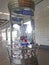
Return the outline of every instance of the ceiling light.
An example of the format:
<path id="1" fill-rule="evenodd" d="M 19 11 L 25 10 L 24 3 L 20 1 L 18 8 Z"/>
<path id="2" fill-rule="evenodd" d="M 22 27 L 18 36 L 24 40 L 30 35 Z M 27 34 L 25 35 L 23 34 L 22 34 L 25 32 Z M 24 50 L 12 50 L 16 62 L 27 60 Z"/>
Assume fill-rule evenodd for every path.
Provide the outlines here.
<path id="1" fill-rule="evenodd" d="M 11 14 L 7 13 L 0 12 L 0 14 L 5 15 L 9 15 Z"/>
<path id="2" fill-rule="evenodd" d="M 3 13 L 1 12 L 0 12 L 1 15 Z"/>
<path id="3" fill-rule="evenodd" d="M 2 13 L 5 15 L 11 15 L 8 13 Z"/>

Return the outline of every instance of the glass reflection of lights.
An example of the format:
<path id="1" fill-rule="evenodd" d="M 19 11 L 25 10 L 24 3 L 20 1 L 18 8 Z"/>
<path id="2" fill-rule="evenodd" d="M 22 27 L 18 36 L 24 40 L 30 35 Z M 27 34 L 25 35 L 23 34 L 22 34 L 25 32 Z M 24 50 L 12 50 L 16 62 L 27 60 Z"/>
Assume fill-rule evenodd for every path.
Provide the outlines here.
<path id="1" fill-rule="evenodd" d="M 32 45 L 30 44 L 27 46 L 30 48 L 32 48 Z"/>
<path id="2" fill-rule="evenodd" d="M 13 24 L 13 28 L 14 28 L 12 32 L 12 39 L 14 42 L 17 37 L 18 39 L 20 32 L 19 34 L 20 30 L 20 26 L 17 24 Z"/>
<path id="3" fill-rule="evenodd" d="M 23 23 L 27 25 L 26 33 L 31 33 L 32 32 L 31 21 L 27 21 L 29 22 Z"/>
<path id="4" fill-rule="evenodd" d="M 14 31 L 12 32 L 12 36 L 13 42 L 17 36 L 17 31 Z"/>
<path id="5" fill-rule="evenodd" d="M 19 25 L 15 24 L 14 23 L 13 28 L 20 30 L 18 29 L 20 29 Z"/>

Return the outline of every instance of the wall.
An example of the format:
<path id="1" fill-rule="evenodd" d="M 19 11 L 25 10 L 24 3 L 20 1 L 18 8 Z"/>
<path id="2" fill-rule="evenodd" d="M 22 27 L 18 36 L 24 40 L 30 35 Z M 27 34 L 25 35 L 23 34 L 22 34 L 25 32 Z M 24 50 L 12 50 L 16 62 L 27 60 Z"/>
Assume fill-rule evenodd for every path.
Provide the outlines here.
<path id="1" fill-rule="evenodd" d="M 44 0 L 36 6 L 35 11 L 35 32 L 36 44 L 37 42 L 40 46 L 40 44 L 43 45 L 49 45 L 49 7 L 48 9 L 49 4 L 49 0 Z"/>

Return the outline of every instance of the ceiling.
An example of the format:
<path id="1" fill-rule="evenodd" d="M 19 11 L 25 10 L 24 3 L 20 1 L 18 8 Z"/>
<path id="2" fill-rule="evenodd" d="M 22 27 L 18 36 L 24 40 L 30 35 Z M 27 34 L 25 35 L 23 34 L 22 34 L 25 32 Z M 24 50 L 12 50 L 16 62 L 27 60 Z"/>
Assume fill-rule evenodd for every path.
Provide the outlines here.
<path id="1" fill-rule="evenodd" d="M 35 3 L 36 4 L 40 3 L 40 2 L 44 0 L 33 0 Z"/>
<path id="2" fill-rule="evenodd" d="M 7 22 L 8 19 L 9 21 L 9 15 L 8 4 L 9 0 L 0 0 L 0 26 L 1 26 Z M 34 0 L 35 4 L 37 4 L 43 0 Z"/>

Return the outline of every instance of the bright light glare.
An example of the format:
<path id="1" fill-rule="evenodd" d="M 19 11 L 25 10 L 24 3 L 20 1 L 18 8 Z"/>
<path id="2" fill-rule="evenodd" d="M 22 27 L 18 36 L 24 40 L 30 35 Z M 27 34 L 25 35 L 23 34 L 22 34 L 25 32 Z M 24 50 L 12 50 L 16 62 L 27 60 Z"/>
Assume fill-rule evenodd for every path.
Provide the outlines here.
<path id="1" fill-rule="evenodd" d="M 14 23 L 13 28 L 20 30 L 18 29 L 20 29 L 19 25 L 15 24 Z"/>
<path id="2" fill-rule="evenodd" d="M 8 44 L 10 44 L 10 32 L 8 30 L 7 34 L 8 32 Z"/>
<path id="3" fill-rule="evenodd" d="M 29 48 L 33 48 L 32 47 L 31 43 L 30 45 L 28 45 Z"/>
<path id="4" fill-rule="evenodd" d="M 17 36 L 17 31 L 14 31 L 12 32 L 12 36 L 13 42 Z"/>
<path id="5" fill-rule="evenodd" d="M 26 33 L 31 33 L 32 32 L 31 21 L 29 21 L 24 24 L 28 24 L 27 25 Z"/>

